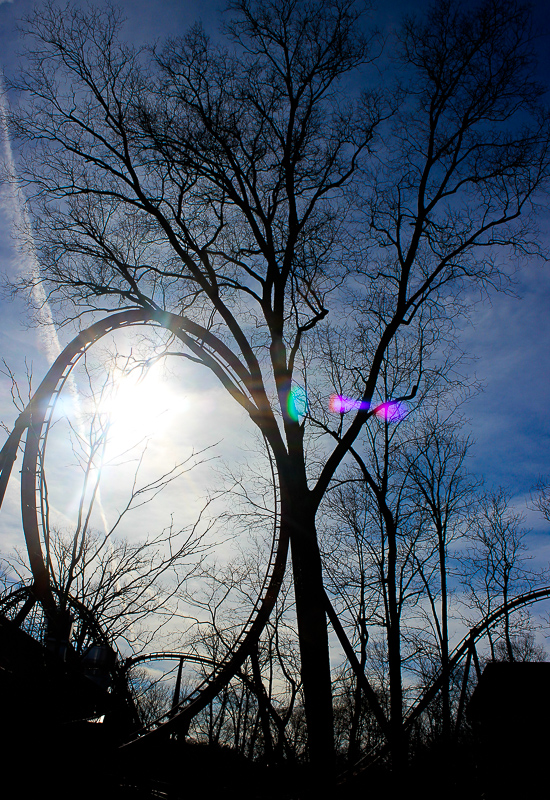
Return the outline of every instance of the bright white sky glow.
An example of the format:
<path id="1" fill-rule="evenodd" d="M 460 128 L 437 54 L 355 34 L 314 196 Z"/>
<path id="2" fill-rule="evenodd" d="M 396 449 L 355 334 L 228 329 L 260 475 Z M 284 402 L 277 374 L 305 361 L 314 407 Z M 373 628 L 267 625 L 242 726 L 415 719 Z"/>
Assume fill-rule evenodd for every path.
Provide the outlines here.
<path id="1" fill-rule="evenodd" d="M 142 373 L 137 369 L 127 372 L 117 368 L 113 376 L 113 387 L 100 401 L 99 410 L 108 416 L 110 423 L 109 439 L 105 456 L 107 462 L 134 447 L 136 443 L 154 435 L 164 435 L 170 427 L 175 424 L 176 415 L 185 412 L 190 402 L 180 394 L 176 394 L 170 383 L 163 379 L 161 363 L 157 363 Z"/>

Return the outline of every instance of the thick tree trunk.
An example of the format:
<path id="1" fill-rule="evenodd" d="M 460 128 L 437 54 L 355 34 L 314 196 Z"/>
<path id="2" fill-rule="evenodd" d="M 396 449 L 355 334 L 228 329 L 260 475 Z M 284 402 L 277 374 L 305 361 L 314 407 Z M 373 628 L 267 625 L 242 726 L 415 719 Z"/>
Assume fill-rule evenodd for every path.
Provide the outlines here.
<path id="1" fill-rule="evenodd" d="M 296 608 L 306 720 L 308 733 L 309 757 L 315 776 L 321 780 L 326 780 L 332 775 L 334 762 L 333 722 L 331 680 L 327 623 L 325 611 L 322 565 L 315 525 L 315 511 L 304 480 L 282 492 L 281 503 L 282 524 L 289 524 Z"/>

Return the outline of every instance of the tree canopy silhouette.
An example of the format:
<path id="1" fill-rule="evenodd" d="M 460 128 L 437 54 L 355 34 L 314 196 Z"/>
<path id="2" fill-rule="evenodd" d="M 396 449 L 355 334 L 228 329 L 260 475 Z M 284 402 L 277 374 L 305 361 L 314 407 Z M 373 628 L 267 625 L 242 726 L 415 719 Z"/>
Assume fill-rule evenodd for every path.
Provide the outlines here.
<path id="1" fill-rule="evenodd" d="M 236 0 L 229 3 L 224 45 L 211 42 L 199 25 L 157 48 L 136 48 L 124 41 L 120 12 L 110 8 L 62 8 L 47 2 L 27 22 L 29 49 L 18 87 L 28 98 L 11 122 L 20 141 L 22 173 L 36 223 L 33 233 L 41 264 L 39 281 L 65 321 L 89 312 L 142 307 L 179 314 L 183 324 L 179 338 L 185 355 L 212 371 L 265 437 L 277 464 L 282 532 L 290 541 L 310 756 L 319 765 L 330 765 L 333 751 L 331 683 L 322 566 L 315 519 L 327 488 L 365 427 L 391 421 L 405 399 L 413 401 L 425 378 L 426 364 L 474 285 L 483 289 L 506 280 L 499 255 L 539 253 L 536 235 L 537 200 L 548 179 L 549 117 L 541 104 L 543 89 L 536 84 L 528 8 L 512 0 L 486 0 L 467 12 L 448 0 L 432 4 L 423 17 L 407 19 L 384 51 L 377 36 L 366 34 L 363 10 L 352 1 Z M 408 367 L 388 384 L 385 360 L 405 352 Z M 334 418 L 326 414 L 329 391 L 354 400 L 337 408 Z M 323 432 L 322 453 L 309 458 L 309 441 Z M 399 658 L 399 642 L 389 643 L 389 658 Z M 385 58 L 391 68 L 378 72 L 372 63 Z"/>

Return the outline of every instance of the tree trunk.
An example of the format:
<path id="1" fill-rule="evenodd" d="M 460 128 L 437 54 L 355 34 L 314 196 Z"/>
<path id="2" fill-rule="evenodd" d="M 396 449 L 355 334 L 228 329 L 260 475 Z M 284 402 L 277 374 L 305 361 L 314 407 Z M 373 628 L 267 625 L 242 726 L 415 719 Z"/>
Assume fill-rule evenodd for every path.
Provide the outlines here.
<path id="1" fill-rule="evenodd" d="M 442 669 L 443 679 L 441 692 L 442 702 L 442 733 L 444 745 L 447 746 L 449 739 L 451 727 L 450 716 L 450 686 L 449 653 L 448 614 L 448 597 L 446 555 L 446 547 L 445 534 L 440 525 L 438 530 L 439 552 L 440 583 L 441 589 L 441 650 Z"/>
<path id="2" fill-rule="evenodd" d="M 353 706 L 349 737 L 348 754 L 348 763 L 353 764 L 358 760 L 360 752 L 359 739 L 359 726 L 361 717 L 363 694 L 363 690 L 359 676 L 356 676 L 353 694 Z M 360 658 L 359 662 L 361 670 L 364 674 L 367 660 L 367 654 L 368 632 L 366 622 L 365 595 L 365 572 L 361 570 L 360 581 L 360 602 L 358 620 L 358 625 L 360 644 Z"/>
<path id="3" fill-rule="evenodd" d="M 264 743 L 264 752 L 265 762 L 270 766 L 273 762 L 273 743 L 272 739 L 269 715 L 269 710 L 259 664 L 258 649 L 257 642 L 252 649 L 250 655 L 254 685 L 255 685 L 258 705 L 258 715 L 262 731 Z"/>
<path id="4" fill-rule="evenodd" d="M 331 680 L 328 635 L 325 607 L 321 557 L 318 545 L 315 524 L 315 511 L 304 479 L 299 487 L 295 485 L 281 492 L 281 510 L 282 524 L 289 524 L 297 620 L 305 710 L 308 734 L 309 758 L 316 777 L 325 782 L 333 773 L 334 759 L 333 722 Z"/>
<path id="5" fill-rule="evenodd" d="M 387 637 L 390 703 L 390 742 L 393 772 L 397 776 L 406 767 L 407 749 L 403 723 L 403 694 L 402 683 L 400 618 L 398 598 L 397 571 L 397 537 L 393 520 L 386 519 L 386 530 L 388 546 L 387 586 L 388 608 L 388 620 Z"/>

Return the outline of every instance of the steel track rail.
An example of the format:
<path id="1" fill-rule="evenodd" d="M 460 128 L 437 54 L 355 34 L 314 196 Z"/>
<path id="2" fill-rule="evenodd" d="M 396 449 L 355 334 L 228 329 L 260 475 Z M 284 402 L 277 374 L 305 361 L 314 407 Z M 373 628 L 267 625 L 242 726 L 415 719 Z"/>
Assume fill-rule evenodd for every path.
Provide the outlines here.
<path id="1" fill-rule="evenodd" d="M 0 453 L 0 506 L 3 498 L 23 433 L 27 430 L 21 477 L 21 499 L 24 534 L 34 581 L 33 592 L 49 616 L 55 617 L 57 609 L 51 587 L 40 538 L 38 483 L 41 451 L 56 402 L 74 366 L 90 347 L 110 332 L 134 325 L 155 325 L 168 330 L 185 344 L 202 350 L 215 367 L 220 358 L 225 361 L 228 370 L 244 382 L 248 376 L 229 348 L 217 341 L 214 359 L 201 327 L 170 313 L 143 309 L 133 309 L 113 314 L 97 322 L 82 332 L 69 343 L 54 362 L 28 405 L 19 416 L 13 430 Z M 271 550 L 263 585 L 254 607 L 237 640 L 217 667 L 194 691 L 180 702 L 175 713 L 159 718 L 146 729 L 136 732 L 126 744 L 187 722 L 211 701 L 239 670 L 259 637 L 275 604 L 285 571 L 289 540 L 288 531 L 283 531 L 275 524 Z"/>
<path id="2" fill-rule="evenodd" d="M 448 671 L 454 670 L 467 655 L 470 648 L 508 613 L 519 608 L 523 608 L 550 597 L 550 586 L 544 586 L 522 594 L 503 604 L 472 628 L 452 651 L 449 657 Z M 430 687 L 419 697 L 406 717 L 404 723 L 406 727 L 410 727 L 414 721 L 425 709 L 441 689 L 446 673 L 442 670 Z"/>
<path id="3" fill-rule="evenodd" d="M 199 654 L 174 651 L 163 651 L 143 654 L 126 659 L 122 665 L 122 673 L 126 674 L 134 667 L 140 664 L 156 661 L 176 661 L 197 664 L 207 667 L 214 671 L 217 665 L 216 660 L 208 656 L 203 656 Z M 235 673 L 234 677 L 238 678 L 243 684 L 255 694 L 258 695 L 258 689 L 250 678 L 243 672 L 239 669 Z M 166 713 L 169 714 L 174 712 L 172 711 Z"/>
<path id="4" fill-rule="evenodd" d="M 447 674 L 457 667 L 471 652 L 475 645 L 505 614 L 517 609 L 523 608 L 550 597 L 550 586 L 544 586 L 522 594 L 501 605 L 472 628 L 451 652 L 447 669 Z M 414 722 L 434 699 L 442 687 L 446 672 L 442 670 L 427 689 L 419 696 L 410 709 L 403 722 L 405 729 L 409 729 Z M 344 772 L 340 777 L 339 782 L 344 783 L 351 777 L 355 777 L 371 766 L 388 751 L 390 742 L 386 741 L 364 755 L 355 765 Z M 357 660 L 350 660 L 353 671 L 357 674 Z"/>

